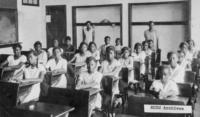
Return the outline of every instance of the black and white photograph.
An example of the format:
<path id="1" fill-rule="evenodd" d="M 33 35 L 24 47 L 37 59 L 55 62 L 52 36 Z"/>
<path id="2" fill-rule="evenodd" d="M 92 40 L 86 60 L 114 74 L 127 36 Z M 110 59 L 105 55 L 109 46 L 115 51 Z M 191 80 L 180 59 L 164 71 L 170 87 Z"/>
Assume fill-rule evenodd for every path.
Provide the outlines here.
<path id="1" fill-rule="evenodd" d="M 0 117 L 200 117 L 200 12 L 200 0 L 0 0 Z"/>

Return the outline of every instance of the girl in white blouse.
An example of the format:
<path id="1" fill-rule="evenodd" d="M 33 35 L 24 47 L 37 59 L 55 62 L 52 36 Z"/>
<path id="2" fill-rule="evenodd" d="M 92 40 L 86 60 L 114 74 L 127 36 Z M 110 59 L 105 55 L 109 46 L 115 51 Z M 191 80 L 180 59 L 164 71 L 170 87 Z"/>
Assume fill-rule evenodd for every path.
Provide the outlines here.
<path id="1" fill-rule="evenodd" d="M 79 77 L 78 80 L 77 84 L 76 89 L 93 88 L 100 89 L 101 79 L 102 81 L 102 75 L 103 77 L 102 73 L 101 73 L 96 70 L 97 64 L 97 62 L 95 58 L 93 57 L 88 57 L 86 61 L 87 65 L 87 70 L 86 72 L 82 72 Z M 101 108 L 101 97 L 99 93 L 98 93 L 94 99 L 92 100 L 90 100 L 90 114 L 91 116 L 91 111 L 95 108 Z"/>
<path id="2" fill-rule="evenodd" d="M 46 67 L 47 70 L 51 71 L 54 78 L 55 79 L 57 79 L 52 83 L 52 87 L 66 88 L 67 86 L 67 79 L 65 75 L 65 74 L 67 71 L 67 62 L 66 60 L 62 58 L 61 53 L 61 52 L 60 48 L 57 47 L 53 49 L 53 54 L 54 58 L 51 59 L 47 62 Z M 59 74 L 57 75 L 54 74 Z"/>
<path id="3" fill-rule="evenodd" d="M 23 74 L 24 80 L 23 78 L 22 82 L 25 81 L 35 81 L 39 82 L 33 85 L 32 86 L 30 90 L 25 97 L 22 97 L 24 98 L 20 101 L 23 103 L 30 102 L 28 101 L 34 100 L 39 98 L 40 94 L 40 84 L 43 80 L 44 76 L 44 71 L 40 70 L 37 66 L 37 57 L 35 56 L 33 51 L 31 51 L 28 56 L 28 60 L 29 66 L 27 66 L 24 70 Z"/>
<path id="4" fill-rule="evenodd" d="M 34 44 L 34 48 L 35 48 L 34 54 L 37 56 L 38 62 L 37 64 L 40 69 L 45 71 L 45 67 L 48 59 L 47 54 L 43 49 L 42 51 L 42 43 L 40 41 L 36 41 Z"/>
<path id="5" fill-rule="evenodd" d="M 70 63 L 74 62 L 75 64 L 81 67 L 80 69 L 81 73 L 82 71 L 86 71 L 86 62 L 85 64 L 86 58 L 91 56 L 91 54 L 88 50 L 88 44 L 84 42 L 82 42 L 79 47 L 79 52 L 76 54 L 75 55 L 69 62 Z"/>
<path id="6" fill-rule="evenodd" d="M 128 75 L 128 82 L 134 82 L 133 66 L 133 59 L 134 58 L 130 57 L 130 51 L 128 47 L 124 47 L 124 49 L 123 47 L 121 51 L 122 53 L 122 58 L 120 59 L 119 60 L 121 64 L 122 68 L 127 68 L 129 70 Z"/>
<path id="7" fill-rule="evenodd" d="M 14 55 L 12 55 L 8 56 L 7 60 L 1 64 L 1 66 L 3 69 L 3 71 L 7 71 L 11 73 L 8 77 L 10 77 L 10 75 L 15 79 L 22 79 L 22 76 L 23 70 L 25 66 L 26 65 L 24 65 L 27 60 L 26 56 L 22 55 L 21 52 L 22 46 L 19 44 L 15 45 L 14 44 L 13 49 Z M 6 77 L 8 76 L 3 76 Z"/>

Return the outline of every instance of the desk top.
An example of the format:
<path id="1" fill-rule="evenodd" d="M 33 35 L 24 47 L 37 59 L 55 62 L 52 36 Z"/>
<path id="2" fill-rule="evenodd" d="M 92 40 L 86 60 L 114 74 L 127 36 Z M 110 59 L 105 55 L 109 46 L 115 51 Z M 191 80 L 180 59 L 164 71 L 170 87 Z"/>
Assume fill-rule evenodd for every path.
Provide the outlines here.
<path id="1" fill-rule="evenodd" d="M 184 103 L 186 106 L 189 100 L 189 98 L 185 97 L 175 96 L 173 97 L 164 98 L 167 100 L 176 101 L 180 101 Z"/>
<path id="2" fill-rule="evenodd" d="M 19 83 L 19 87 L 21 87 L 33 85 L 41 82 L 39 81 L 23 81 Z"/>
<path id="3" fill-rule="evenodd" d="M 101 89 L 93 88 L 86 88 L 81 90 L 88 91 L 89 91 L 90 95 L 90 96 L 96 94 L 101 91 Z"/>
<path id="4" fill-rule="evenodd" d="M 63 115 L 70 112 L 74 110 L 74 108 L 72 107 L 60 105 L 46 103 L 40 102 L 30 102 L 32 103 L 28 103 L 20 105 L 16 107 L 17 109 L 26 110 L 30 111 L 43 113 L 48 114 L 54 115 L 52 116 L 55 117 Z"/>

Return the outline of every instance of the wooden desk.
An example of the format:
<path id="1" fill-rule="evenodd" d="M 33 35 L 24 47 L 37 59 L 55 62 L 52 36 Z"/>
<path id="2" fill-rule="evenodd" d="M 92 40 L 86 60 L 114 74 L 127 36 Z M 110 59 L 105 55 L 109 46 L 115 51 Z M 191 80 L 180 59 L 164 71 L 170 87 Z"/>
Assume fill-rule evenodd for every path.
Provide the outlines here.
<path id="1" fill-rule="evenodd" d="M 177 101 L 183 102 L 186 106 L 187 105 L 189 101 L 189 98 L 185 97 L 175 96 L 176 97 L 171 97 L 165 98 L 166 100 Z"/>
<path id="2" fill-rule="evenodd" d="M 89 91 L 89 95 L 91 96 L 100 92 L 102 89 L 92 88 L 86 88 L 81 90 L 88 91 Z"/>
<path id="3" fill-rule="evenodd" d="M 16 109 L 20 110 L 24 110 L 27 111 L 27 110 L 32 112 L 36 112 L 48 114 L 54 117 L 59 117 L 63 115 L 67 114 L 75 109 L 72 107 L 60 105 L 46 103 L 40 102 L 30 102 L 32 103 L 28 103 L 17 106 Z"/>

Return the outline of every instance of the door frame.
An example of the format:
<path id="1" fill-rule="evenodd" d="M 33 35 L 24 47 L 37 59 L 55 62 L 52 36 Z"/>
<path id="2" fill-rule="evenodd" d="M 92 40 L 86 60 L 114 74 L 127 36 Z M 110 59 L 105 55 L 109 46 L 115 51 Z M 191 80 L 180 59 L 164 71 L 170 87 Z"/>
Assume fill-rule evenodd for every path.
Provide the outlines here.
<path id="1" fill-rule="evenodd" d="M 45 16 L 47 16 L 47 7 L 64 7 L 64 8 L 65 16 L 64 14 L 65 20 L 64 22 L 65 26 L 65 36 L 67 36 L 67 9 L 66 5 L 46 5 L 45 8 Z M 47 35 L 47 22 L 45 21 L 46 37 L 46 42 L 48 42 Z M 46 46 L 48 49 L 48 44 Z"/>

